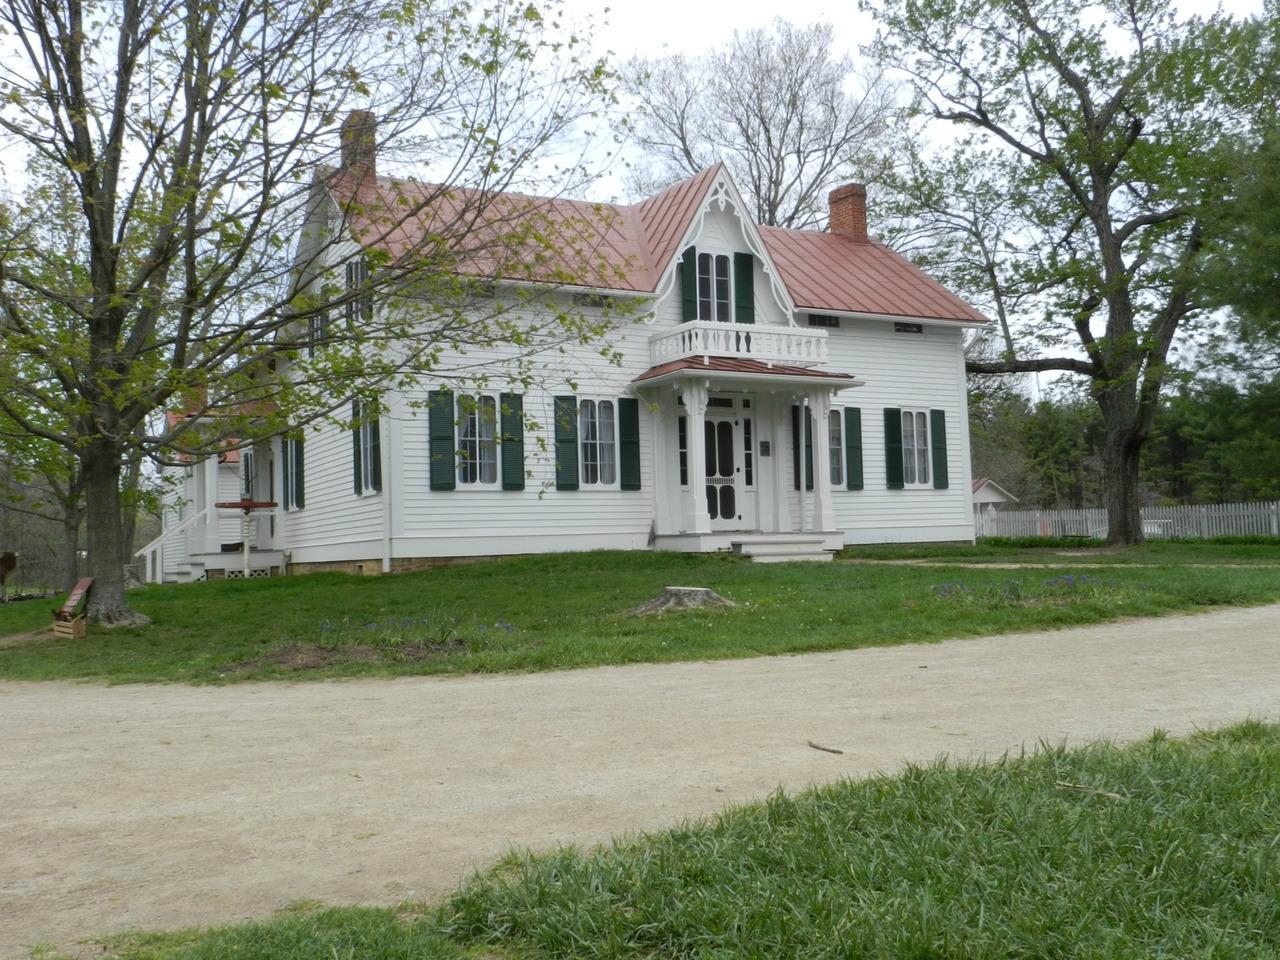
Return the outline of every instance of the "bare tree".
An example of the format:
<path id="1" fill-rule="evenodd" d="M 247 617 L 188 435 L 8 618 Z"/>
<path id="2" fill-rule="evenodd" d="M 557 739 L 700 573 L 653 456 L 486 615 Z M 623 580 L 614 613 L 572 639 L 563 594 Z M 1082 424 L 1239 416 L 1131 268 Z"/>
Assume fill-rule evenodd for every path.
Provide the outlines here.
<path id="1" fill-rule="evenodd" d="M 103 625 L 138 622 L 123 592 L 122 474 L 141 455 L 166 461 L 215 449 L 229 436 L 245 443 L 337 411 L 351 394 L 431 370 L 442 349 L 452 344 L 507 338 L 531 350 L 548 338 L 591 335 L 572 315 L 552 314 L 540 328 L 476 316 L 466 269 L 552 256 L 536 206 L 496 208 L 495 195 L 526 185 L 540 163 L 567 186 L 580 168 L 548 151 L 607 100 L 608 73 L 599 62 L 579 56 L 585 41 L 556 32 L 553 13 L 528 3 L 474 5 L 424 0 L 3 0 L 0 17 L 7 55 L 0 57 L 0 134 L 6 149 L 39 161 L 28 191 L 0 215 L 0 412 L 20 430 L 75 457 L 85 493 L 89 572 L 96 578 L 89 614 Z M 375 131 L 359 124 L 342 143 L 338 124 L 355 107 L 376 118 L 381 157 L 424 179 L 394 192 L 380 189 L 371 163 L 357 170 L 338 159 Z M 325 237 L 298 238 L 320 203 L 338 204 L 342 228 Z M 336 312 L 352 322 L 327 324 L 323 349 L 305 350 L 305 330 Z M 358 262 L 357 281 L 335 289 L 314 280 Z M 364 309 L 378 293 L 397 293 L 412 309 Z M 158 413 L 175 406 L 193 414 L 173 426 Z M 430 231 L 399 231 L 406 221 L 425 217 Z M 363 243 L 378 245 L 381 258 L 360 260 Z M 403 233 L 423 236 L 411 245 L 384 242 Z"/>
<path id="2" fill-rule="evenodd" d="M 78 462 L 65 449 L 38 450 L 45 443 L 25 435 L 8 435 L 0 432 L 0 439 L 4 440 L 7 454 L 0 477 L 0 500 L 8 513 L 54 525 L 61 535 L 60 569 L 55 584 L 69 590 L 78 577 L 80 537 L 84 516 L 83 478 L 80 474 Z M 53 569 L 47 558 L 41 559 L 42 570 Z M 53 577 L 47 577 L 46 586 L 55 586 Z M 23 557 L 25 564 L 35 558 Z"/>
<path id="3" fill-rule="evenodd" d="M 1151 432 L 1174 338 L 1204 313 L 1204 297 L 1193 270 L 1205 247 L 1205 213 L 1222 199 L 1221 145 L 1248 120 L 1240 101 L 1258 70 L 1257 38 L 1249 26 L 1224 19 L 1181 21 L 1161 0 L 929 0 L 882 0 L 872 6 L 883 28 L 876 44 L 879 61 L 905 69 L 912 79 L 922 114 L 970 133 L 986 152 L 1010 220 L 1001 230 L 1022 253 L 993 274 L 982 271 L 981 231 L 967 230 L 968 255 L 978 266 L 961 290 L 1018 306 L 1030 350 L 1008 350 L 997 360 L 969 360 L 970 373 L 1064 372 L 1084 377 L 1105 422 L 1104 468 L 1110 543 L 1140 542 L 1138 455 Z M 939 195 L 962 197 L 973 172 L 946 157 L 929 169 Z"/>
<path id="4" fill-rule="evenodd" d="M 1029 256 L 1016 199 L 1010 195 L 1013 178 L 1002 157 L 967 138 L 947 148 L 934 148 L 903 138 L 901 151 L 886 181 L 880 204 L 882 219 L 881 239 L 951 287 L 965 292 L 971 302 L 996 320 L 1002 348 L 994 352 L 985 342 L 981 353 L 1012 358 L 1017 354 L 1011 322 L 1031 292 L 1013 282 Z"/>
<path id="5" fill-rule="evenodd" d="M 833 32 L 829 24 L 798 26 L 778 18 L 770 30 L 757 29 L 734 34 L 732 42 L 697 59 L 680 56 L 632 61 L 624 72 L 625 88 L 638 104 L 633 133 L 651 161 L 634 169 L 630 185 L 637 194 L 650 194 L 717 161 L 724 161 L 761 224 L 792 228 L 818 227 L 826 216 L 826 191 L 849 179 L 875 180 L 887 161 L 886 136 L 893 105 L 893 90 L 878 70 L 858 71 L 849 57 L 833 55 Z"/>

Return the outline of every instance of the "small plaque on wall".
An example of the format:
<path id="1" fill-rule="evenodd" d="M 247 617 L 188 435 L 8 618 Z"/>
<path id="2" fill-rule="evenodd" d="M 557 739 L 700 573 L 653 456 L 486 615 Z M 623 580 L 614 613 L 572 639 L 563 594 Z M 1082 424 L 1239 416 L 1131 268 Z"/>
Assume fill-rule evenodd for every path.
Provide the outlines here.
<path id="1" fill-rule="evenodd" d="M 762 440 L 759 444 L 759 455 L 762 457 L 770 457 L 770 442 L 766 440 Z"/>

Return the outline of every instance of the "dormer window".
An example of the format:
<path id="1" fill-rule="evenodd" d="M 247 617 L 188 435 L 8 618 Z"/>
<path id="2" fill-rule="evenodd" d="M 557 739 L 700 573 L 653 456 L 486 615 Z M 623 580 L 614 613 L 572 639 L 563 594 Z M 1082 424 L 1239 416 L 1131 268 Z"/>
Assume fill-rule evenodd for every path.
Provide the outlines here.
<path id="1" fill-rule="evenodd" d="M 703 253 L 698 256 L 699 319 L 728 322 L 730 318 L 730 261 L 728 256 Z"/>

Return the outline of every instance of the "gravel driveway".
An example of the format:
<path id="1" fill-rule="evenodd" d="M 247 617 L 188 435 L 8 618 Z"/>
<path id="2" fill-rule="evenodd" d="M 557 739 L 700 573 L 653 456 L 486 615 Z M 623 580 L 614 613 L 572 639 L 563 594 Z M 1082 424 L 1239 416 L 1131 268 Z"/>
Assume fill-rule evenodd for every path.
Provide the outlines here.
<path id="1" fill-rule="evenodd" d="M 816 655 L 484 677 L 241 684 L 227 687 L 0 683 L 0 957 L 25 956 L 24 946 L 125 929 L 225 922 L 264 915 L 296 898 L 378 904 L 437 895 L 514 844 L 541 848 L 663 826 L 765 794 L 773 788 L 897 768 L 905 760 L 993 754 L 1038 742 L 1142 737 L 1156 726 L 1179 732 L 1251 716 L 1276 719 L 1280 710 L 1280 605 L 1060 631 Z M 814 750 L 807 741 L 842 750 L 842 755 Z"/>

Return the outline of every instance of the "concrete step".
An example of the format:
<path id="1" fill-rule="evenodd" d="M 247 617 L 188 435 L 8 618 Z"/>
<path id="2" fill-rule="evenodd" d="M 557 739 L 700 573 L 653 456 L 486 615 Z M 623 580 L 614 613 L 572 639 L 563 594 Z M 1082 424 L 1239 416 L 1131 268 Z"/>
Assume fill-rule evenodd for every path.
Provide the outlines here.
<path id="1" fill-rule="evenodd" d="M 773 553 L 749 555 L 753 563 L 805 562 L 831 562 L 834 554 L 826 551 L 816 552 L 796 551 L 785 553 Z"/>
<path id="2" fill-rule="evenodd" d="M 776 537 L 765 539 L 735 539 L 731 544 L 733 551 L 739 555 L 755 558 L 774 556 L 815 555 L 829 553 L 825 548 L 826 538 L 821 536 L 796 536 L 792 537 Z"/>

